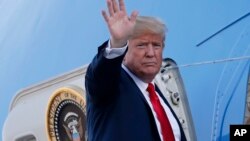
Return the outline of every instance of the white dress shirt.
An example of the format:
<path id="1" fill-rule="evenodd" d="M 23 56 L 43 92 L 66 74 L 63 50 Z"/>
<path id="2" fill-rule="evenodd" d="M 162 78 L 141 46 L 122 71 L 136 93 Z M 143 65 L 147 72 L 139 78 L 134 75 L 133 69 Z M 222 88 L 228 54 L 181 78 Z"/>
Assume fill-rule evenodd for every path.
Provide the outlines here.
<path id="1" fill-rule="evenodd" d="M 161 133 L 161 127 L 158 119 L 157 118 L 156 114 L 150 101 L 149 94 L 147 90 L 146 90 L 148 86 L 148 83 L 146 83 L 141 80 L 130 71 L 126 66 L 122 64 L 122 68 L 130 75 L 142 93 L 151 109 L 152 112 L 156 123 L 159 135 L 160 135 L 161 141 L 163 141 L 163 137 Z M 168 106 L 165 103 L 158 93 L 156 92 L 161 104 L 163 107 L 166 113 L 172 128 L 174 134 L 175 140 L 176 141 L 180 141 L 181 136 L 180 129 L 177 122 Z M 104 56 L 108 59 L 112 59 L 122 55 L 123 54 L 124 54 L 127 48 L 128 44 L 125 46 L 121 48 L 111 48 L 110 45 L 110 40 L 108 43 L 108 47 L 106 48 Z M 154 82 L 151 83 L 154 84 Z"/>

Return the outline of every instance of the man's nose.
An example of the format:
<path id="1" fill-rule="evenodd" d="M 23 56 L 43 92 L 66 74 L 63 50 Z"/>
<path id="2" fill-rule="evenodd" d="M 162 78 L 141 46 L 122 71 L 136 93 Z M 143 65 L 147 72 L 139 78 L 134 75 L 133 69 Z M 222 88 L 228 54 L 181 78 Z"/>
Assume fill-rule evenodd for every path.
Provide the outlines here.
<path id="1" fill-rule="evenodd" d="M 154 48 L 152 44 L 148 44 L 147 49 L 147 53 L 146 51 L 148 57 L 149 55 L 150 57 L 154 56 Z"/>

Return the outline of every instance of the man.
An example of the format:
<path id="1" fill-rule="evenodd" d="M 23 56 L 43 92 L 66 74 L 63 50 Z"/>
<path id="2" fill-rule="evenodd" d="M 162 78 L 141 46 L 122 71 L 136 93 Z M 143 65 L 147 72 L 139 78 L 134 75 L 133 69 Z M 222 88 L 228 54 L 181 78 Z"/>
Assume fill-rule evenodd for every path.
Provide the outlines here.
<path id="1" fill-rule="evenodd" d="M 145 17 L 137 16 L 139 12 L 132 12 L 131 17 L 127 16 L 125 6 L 123 0 L 119 0 L 118 4 L 116 0 L 107 0 L 109 15 L 104 11 L 102 11 L 103 16 L 108 26 L 111 37 L 109 41 L 100 46 L 97 54 L 89 66 L 86 74 L 85 83 L 87 95 L 87 133 L 89 141 L 177 141 L 185 141 L 186 139 L 178 119 L 158 88 L 154 84 L 154 78 L 160 69 L 162 61 L 162 53 L 164 45 L 165 35 L 165 25 L 157 19 L 152 17 Z"/>

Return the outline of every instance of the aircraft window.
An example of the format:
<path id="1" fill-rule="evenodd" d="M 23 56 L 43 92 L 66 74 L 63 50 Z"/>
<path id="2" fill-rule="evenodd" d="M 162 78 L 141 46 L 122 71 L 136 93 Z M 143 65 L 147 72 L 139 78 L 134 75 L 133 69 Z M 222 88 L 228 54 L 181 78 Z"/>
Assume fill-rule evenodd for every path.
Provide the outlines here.
<path id="1" fill-rule="evenodd" d="M 36 141 L 36 140 L 35 136 L 31 135 L 27 135 L 25 136 L 17 139 L 14 141 Z"/>

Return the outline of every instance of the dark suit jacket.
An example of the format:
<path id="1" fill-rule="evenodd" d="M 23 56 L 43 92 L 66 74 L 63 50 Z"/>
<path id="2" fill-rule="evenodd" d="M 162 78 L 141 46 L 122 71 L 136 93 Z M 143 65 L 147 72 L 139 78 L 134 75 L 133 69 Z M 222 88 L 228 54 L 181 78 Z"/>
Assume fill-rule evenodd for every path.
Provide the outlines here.
<path id="1" fill-rule="evenodd" d="M 87 129 L 88 141 L 160 141 L 160 139 L 154 118 L 150 108 L 141 92 L 130 76 L 123 70 L 121 66 L 124 55 L 113 59 L 106 59 L 103 55 L 104 50 L 108 42 L 106 42 L 98 48 L 98 54 L 97 54 L 88 68 L 85 79 L 85 83 L 87 96 Z M 185 134 L 184 136 L 183 130 L 175 114 L 174 115 L 177 120 L 181 130 L 181 141 L 186 141 Z M 158 92 L 162 98 L 170 108 L 173 113 L 173 111 L 166 100 L 158 88 Z"/>

